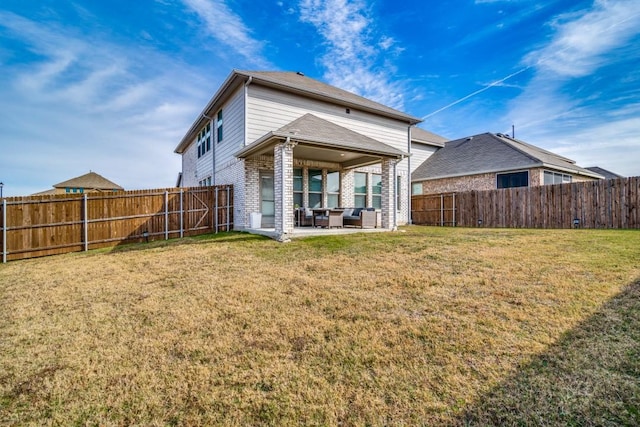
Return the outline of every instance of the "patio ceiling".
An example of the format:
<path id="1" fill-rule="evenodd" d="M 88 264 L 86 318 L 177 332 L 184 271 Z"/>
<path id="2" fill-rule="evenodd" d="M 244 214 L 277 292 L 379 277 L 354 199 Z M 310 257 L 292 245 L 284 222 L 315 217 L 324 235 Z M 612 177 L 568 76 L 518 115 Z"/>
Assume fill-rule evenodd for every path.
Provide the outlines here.
<path id="1" fill-rule="evenodd" d="M 235 155 L 240 158 L 245 158 L 263 155 L 273 155 L 273 149 L 276 144 L 288 139 L 297 144 L 294 149 L 294 158 L 301 159 L 335 163 L 339 164 L 344 168 L 353 168 L 378 163 L 383 158 L 401 158 L 409 155 L 389 145 L 312 115 L 307 114 L 277 130 L 270 132 L 246 147 Z"/>

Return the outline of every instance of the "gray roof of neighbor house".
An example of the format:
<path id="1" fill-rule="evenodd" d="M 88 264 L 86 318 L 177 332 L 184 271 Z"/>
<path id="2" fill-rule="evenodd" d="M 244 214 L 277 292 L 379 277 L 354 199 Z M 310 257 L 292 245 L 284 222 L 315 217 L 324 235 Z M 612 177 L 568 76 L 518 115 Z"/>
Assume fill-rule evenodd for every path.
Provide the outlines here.
<path id="1" fill-rule="evenodd" d="M 411 138 L 412 142 L 415 142 L 434 146 L 443 147 L 448 140 L 447 138 L 441 136 L 428 131 L 418 127 L 413 127 L 411 130 Z"/>
<path id="2" fill-rule="evenodd" d="M 485 173 L 511 171 L 536 167 L 546 167 L 553 169 L 600 179 L 601 175 L 576 165 L 574 161 L 521 141 L 502 134 L 485 133 L 447 142 L 444 147 L 435 152 L 412 173 L 412 181 L 418 181 L 480 174 Z"/>
<path id="3" fill-rule="evenodd" d="M 586 169 L 601 175 L 605 177 L 605 179 L 609 179 L 624 178 L 624 176 L 615 173 L 600 167 L 596 166 L 591 166 L 593 167 L 586 167 Z"/>
<path id="4" fill-rule="evenodd" d="M 239 85 L 249 83 L 272 87 L 286 92 L 300 94 L 310 98 L 328 101 L 349 108 L 357 109 L 404 121 L 411 124 L 416 124 L 422 121 L 418 118 L 350 92 L 305 76 L 300 72 L 253 71 L 233 70 L 232 72 L 214 95 L 179 143 L 175 150 L 176 153 L 182 153 L 195 137 L 195 135 L 204 124 L 207 116 L 214 114 Z"/>
<path id="5" fill-rule="evenodd" d="M 124 188 L 113 182 L 94 172 L 89 172 L 87 174 L 70 179 L 57 184 L 53 185 L 54 188 L 76 188 L 93 189 L 116 190 L 124 190 Z"/>
<path id="6" fill-rule="evenodd" d="M 332 149 L 343 150 L 368 154 L 374 154 L 393 157 L 407 156 L 408 154 L 386 144 L 308 113 L 275 131 L 271 131 L 236 153 L 236 157 L 243 158 L 262 151 L 276 140 L 281 140 L 289 138 L 296 142 Z"/>

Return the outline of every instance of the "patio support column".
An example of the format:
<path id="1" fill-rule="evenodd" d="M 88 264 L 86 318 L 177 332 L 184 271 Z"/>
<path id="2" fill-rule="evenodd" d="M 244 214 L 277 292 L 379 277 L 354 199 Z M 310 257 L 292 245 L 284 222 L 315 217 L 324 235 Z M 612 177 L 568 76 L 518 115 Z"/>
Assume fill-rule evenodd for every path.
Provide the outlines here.
<path id="1" fill-rule="evenodd" d="M 277 240 L 283 242 L 288 240 L 287 235 L 293 233 L 294 223 L 293 200 L 293 150 L 296 144 L 288 138 L 285 142 L 277 144 L 274 148 L 274 189 L 275 211 L 275 231 Z"/>
<path id="2" fill-rule="evenodd" d="M 395 212 L 396 208 L 395 204 L 396 204 L 395 176 L 394 175 L 396 160 L 391 158 L 384 158 L 382 161 L 382 189 L 381 212 L 381 227 L 395 231 L 397 229 L 397 225 Z"/>

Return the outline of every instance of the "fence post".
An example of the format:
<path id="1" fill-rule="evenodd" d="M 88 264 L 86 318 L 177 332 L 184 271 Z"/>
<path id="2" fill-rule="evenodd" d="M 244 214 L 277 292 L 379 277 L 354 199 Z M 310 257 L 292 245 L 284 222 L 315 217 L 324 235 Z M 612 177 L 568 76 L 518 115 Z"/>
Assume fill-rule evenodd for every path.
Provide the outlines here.
<path id="1" fill-rule="evenodd" d="M 217 186 L 215 187 L 214 216 L 214 222 L 215 232 L 217 235 L 219 227 L 218 218 L 219 197 L 219 187 Z"/>
<path id="2" fill-rule="evenodd" d="M 453 218 L 453 222 L 452 226 L 455 227 L 456 225 L 456 195 L 454 192 L 452 195 L 452 200 Z"/>
<path id="3" fill-rule="evenodd" d="M 3 227 L 2 232 L 3 246 L 2 250 L 3 256 L 3 263 L 7 263 L 7 227 L 6 220 L 7 222 L 6 208 L 7 206 L 6 199 L 2 198 L 2 207 L 3 223 L 2 221 Z"/>
<path id="4" fill-rule="evenodd" d="M 84 251 L 88 251 L 88 209 L 87 196 L 86 192 L 83 196 L 83 221 L 84 247 Z"/>
<path id="5" fill-rule="evenodd" d="M 229 232 L 230 230 L 230 223 L 231 225 L 230 216 L 230 210 L 231 200 L 230 187 L 228 184 L 226 188 L 227 212 L 226 231 Z"/>
<path id="6" fill-rule="evenodd" d="M 165 240 L 168 240 L 169 228 L 169 223 L 168 219 L 169 215 L 168 204 L 168 191 L 165 191 L 164 195 L 165 213 Z"/>
<path id="7" fill-rule="evenodd" d="M 180 238 L 183 238 L 183 230 L 184 226 L 183 221 L 184 223 L 183 215 L 184 217 L 183 200 L 183 190 L 181 187 L 180 192 Z"/>
<path id="8" fill-rule="evenodd" d="M 441 227 L 444 226 L 444 193 L 441 193 L 440 196 L 440 202 L 441 220 Z"/>

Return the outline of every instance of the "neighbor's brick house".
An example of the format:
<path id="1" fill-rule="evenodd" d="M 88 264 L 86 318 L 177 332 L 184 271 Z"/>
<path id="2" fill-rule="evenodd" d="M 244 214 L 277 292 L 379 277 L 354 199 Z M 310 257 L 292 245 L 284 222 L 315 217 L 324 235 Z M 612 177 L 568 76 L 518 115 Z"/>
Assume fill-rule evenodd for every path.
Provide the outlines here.
<path id="1" fill-rule="evenodd" d="M 412 174 L 412 194 L 428 194 L 529 186 L 585 181 L 605 178 L 601 174 L 576 165 L 574 161 L 502 134 L 485 133 L 448 142 L 419 166 Z"/>

